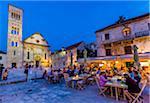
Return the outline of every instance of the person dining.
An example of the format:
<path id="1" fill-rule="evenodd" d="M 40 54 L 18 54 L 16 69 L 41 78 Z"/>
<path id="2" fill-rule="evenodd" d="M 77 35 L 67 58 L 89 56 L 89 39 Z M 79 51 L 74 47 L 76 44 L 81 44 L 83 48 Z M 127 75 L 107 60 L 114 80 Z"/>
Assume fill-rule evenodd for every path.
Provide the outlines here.
<path id="1" fill-rule="evenodd" d="M 100 69 L 99 67 L 96 73 L 96 74 L 100 74 Z"/>
<path id="2" fill-rule="evenodd" d="M 139 71 L 133 71 L 134 75 L 134 79 L 137 84 L 138 86 L 141 80 L 141 78 L 138 72 Z"/>
<path id="3" fill-rule="evenodd" d="M 130 103 L 132 101 L 132 97 L 131 99 L 130 94 L 135 93 L 139 93 L 141 89 L 140 90 L 139 85 L 136 84 L 138 83 L 134 82 L 136 81 L 132 79 L 128 74 L 124 74 L 125 79 L 125 83 L 128 87 L 128 89 L 126 90 L 124 90 L 125 97 L 126 96 L 129 100 Z"/>
<path id="4" fill-rule="evenodd" d="M 130 67 L 128 72 L 129 72 L 130 77 L 133 79 L 134 79 L 134 76 L 133 69 L 134 68 Z"/>
<path id="5" fill-rule="evenodd" d="M 104 87 L 108 80 L 107 79 L 106 73 L 105 72 L 101 72 L 100 75 L 99 83 L 101 87 Z"/>

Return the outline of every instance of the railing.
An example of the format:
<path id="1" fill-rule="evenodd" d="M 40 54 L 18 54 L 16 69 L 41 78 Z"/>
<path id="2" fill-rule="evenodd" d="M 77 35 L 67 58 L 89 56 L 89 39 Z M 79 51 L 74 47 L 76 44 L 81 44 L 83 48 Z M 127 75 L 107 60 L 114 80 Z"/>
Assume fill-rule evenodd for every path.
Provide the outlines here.
<path id="1" fill-rule="evenodd" d="M 131 36 L 123 36 L 120 38 L 113 39 L 107 40 L 103 40 L 102 43 L 103 44 L 111 43 L 120 41 L 125 40 L 129 40 L 134 38 L 134 35 L 129 35 Z"/>
<path id="2" fill-rule="evenodd" d="M 136 32 L 135 34 L 135 38 L 136 37 L 149 36 L 150 35 L 150 31 L 149 30 L 145 30 L 145 31 Z"/>

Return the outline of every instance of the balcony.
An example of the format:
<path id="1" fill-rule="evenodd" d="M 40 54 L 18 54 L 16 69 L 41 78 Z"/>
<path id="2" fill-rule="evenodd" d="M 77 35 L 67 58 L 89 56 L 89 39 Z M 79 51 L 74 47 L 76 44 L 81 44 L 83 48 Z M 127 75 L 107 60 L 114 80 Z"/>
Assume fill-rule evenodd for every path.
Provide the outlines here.
<path id="1" fill-rule="evenodd" d="M 131 36 L 123 36 L 120 38 L 112 39 L 108 40 L 104 40 L 103 39 L 102 44 L 106 44 L 111 43 L 118 42 L 126 40 L 131 40 L 136 37 L 133 35 L 129 35 Z"/>
<path id="2" fill-rule="evenodd" d="M 145 30 L 145 31 L 136 32 L 135 35 L 136 39 L 137 37 L 150 36 L 150 31 L 149 30 Z"/>

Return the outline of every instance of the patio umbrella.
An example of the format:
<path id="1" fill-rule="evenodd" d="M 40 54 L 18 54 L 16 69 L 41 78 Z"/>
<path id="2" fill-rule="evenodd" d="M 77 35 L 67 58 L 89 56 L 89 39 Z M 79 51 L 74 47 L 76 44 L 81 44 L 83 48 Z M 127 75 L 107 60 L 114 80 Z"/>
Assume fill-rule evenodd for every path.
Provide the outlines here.
<path id="1" fill-rule="evenodd" d="M 138 48 L 136 45 L 133 45 L 134 56 L 133 60 L 134 58 L 134 66 L 138 68 L 138 71 L 140 69 L 140 65 L 139 61 L 138 50 L 137 52 Z"/>

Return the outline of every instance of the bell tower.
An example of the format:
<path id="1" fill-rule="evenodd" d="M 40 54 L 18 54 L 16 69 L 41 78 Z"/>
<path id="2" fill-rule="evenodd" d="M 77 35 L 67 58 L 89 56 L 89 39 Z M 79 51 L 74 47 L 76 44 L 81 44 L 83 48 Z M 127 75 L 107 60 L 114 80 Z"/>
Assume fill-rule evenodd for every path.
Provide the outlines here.
<path id="1" fill-rule="evenodd" d="M 7 45 L 7 66 L 10 67 L 21 67 L 23 64 L 22 65 L 23 61 L 23 52 L 22 37 L 22 22 L 23 14 L 23 10 L 14 6 L 10 5 L 8 5 L 8 30 Z"/>

